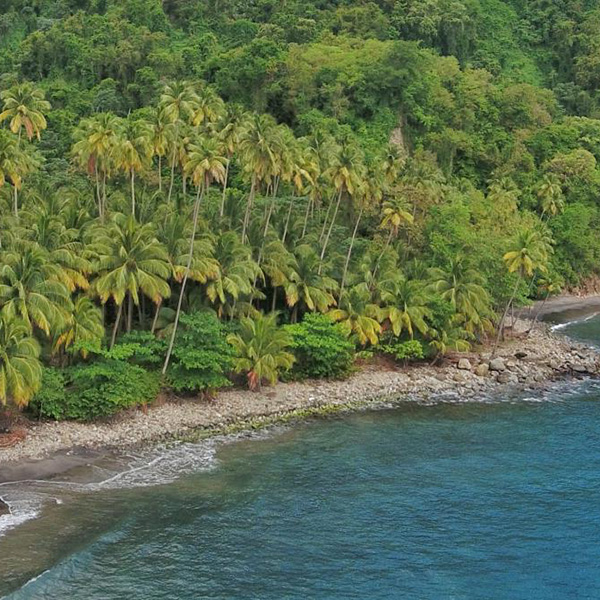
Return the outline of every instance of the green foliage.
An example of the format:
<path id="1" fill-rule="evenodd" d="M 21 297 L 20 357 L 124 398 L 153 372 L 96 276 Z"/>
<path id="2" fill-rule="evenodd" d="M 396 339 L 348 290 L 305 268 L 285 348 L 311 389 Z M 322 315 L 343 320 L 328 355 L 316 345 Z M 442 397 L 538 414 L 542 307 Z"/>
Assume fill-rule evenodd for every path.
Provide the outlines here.
<path id="1" fill-rule="evenodd" d="M 122 410 L 154 402 L 160 387 L 160 378 L 158 374 L 149 372 L 139 366 L 118 359 L 98 359 L 91 363 L 86 363 L 62 370 L 51 368 L 44 369 L 41 389 L 33 399 L 31 408 L 38 415 L 58 420 L 78 420 L 85 421 L 111 416 Z"/>
<path id="2" fill-rule="evenodd" d="M 405 364 L 409 362 L 423 360 L 425 356 L 425 353 L 422 342 L 418 340 L 403 341 L 395 340 L 385 344 L 381 344 L 377 346 L 377 349 L 383 353 L 391 356 L 396 360 L 404 363 Z"/>
<path id="3" fill-rule="evenodd" d="M 285 328 L 292 338 L 291 348 L 295 358 L 293 369 L 293 376 L 301 378 L 340 378 L 348 375 L 352 367 L 354 358 L 354 345 L 348 338 L 341 325 L 333 323 L 327 316 L 315 314 L 307 314 L 301 323 L 287 326 Z"/>
<path id="4" fill-rule="evenodd" d="M 198 312 L 190 314 L 181 314 L 181 327 L 178 332 L 172 360 L 167 375 L 168 384 L 176 391 L 195 392 L 212 392 L 220 388 L 232 385 L 227 376 L 233 368 L 233 351 L 226 339 L 225 329 L 213 312 Z"/>

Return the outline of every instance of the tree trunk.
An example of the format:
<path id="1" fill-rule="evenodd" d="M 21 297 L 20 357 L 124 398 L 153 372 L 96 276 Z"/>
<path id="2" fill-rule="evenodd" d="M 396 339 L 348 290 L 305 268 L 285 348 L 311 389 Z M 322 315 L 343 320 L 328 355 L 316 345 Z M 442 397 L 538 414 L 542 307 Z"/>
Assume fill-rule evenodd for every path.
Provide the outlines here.
<path id="1" fill-rule="evenodd" d="M 103 173 L 103 181 L 102 202 L 102 221 L 104 221 L 106 211 L 107 201 L 106 187 L 107 175 L 106 170 L 104 170 Z"/>
<path id="2" fill-rule="evenodd" d="M 327 227 L 330 212 L 333 205 L 335 196 L 333 196 L 330 200 L 325 217 L 319 238 L 319 243 L 322 243 Z"/>
<path id="3" fill-rule="evenodd" d="M 151 333 L 154 334 L 156 329 L 160 311 L 162 306 L 162 297 L 157 304 L 156 307 L 155 315 L 153 321 L 151 329 Z"/>
<path id="4" fill-rule="evenodd" d="M 187 262 L 175 316 L 175 320 L 165 360 L 162 371 L 163 377 L 166 373 L 169 365 L 170 359 L 173 349 L 176 336 L 187 282 L 191 268 L 196 233 L 197 229 L 199 212 L 203 194 L 206 186 L 206 181 L 203 186 L 198 186 L 198 192 L 194 208 L 193 217 L 193 225 L 192 232 L 190 236 L 189 254 Z"/>
<path id="5" fill-rule="evenodd" d="M 135 191 L 135 170 L 132 168 L 130 173 L 131 177 L 131 199 L 132 215 L 135 219 L 136 210 Z"/>
<path id="6" fill-rule="evenodd" d="M 507 304 L 498 327 L 498 331 L 492 352 L 492 358 L 494 358 L 502 335 L 505 321 L 511 306 L 514 301 L 521 279 L 521 275 L 519 275 L 517 279 L 511 296 Z"/>
<path id="7" fill-rule="evenodd" d="M 250 193 L 248 198 L 247 205 L 244 217 L 242 233 L 242 243 L 244 243 L 246 238 L 246 234 L 250 219 L 250 215 L 254 199 L 256 186 L 256 177 L 253 175 Z"/>
<path id="8" fill-rule="evenodd" d="M 133 298 L 131 292 L 129 292 L 128 295 L 128 305 L 127 324 L 126 329 L 127 333 L 131 333 L 132 328 L 133 316 Z"/>
<path id="9" fill-rule="evenodd" d="M 277 299 L 277 289 L 278 288 L 274 287 L 273 292 L 272 304 L 271 308 L 271 312 L 274 313 L 276 309 Z"/>
<path id="10" fill-rule="evenodd" d="M 364 208 L 364 204 L 362 204 L 355 225 L 354 229 L 347 255 L 341 282 L 339 299 L 338 304 L 341 302 L 345 286 L 348 269 L 351 257 L 356 236 L 362 216 Z"/>
<path id="11" fill-rule="evenodd" d="M 303 227 L 302 234 L 300 239 L 303 239 L 305 237 L 306 233 L 309 216 L 313 202 L 312 197 L 308 197 L 307 207 L 305 213 L 305 215 Z"/>
<path id="12" fill-rule="evenodd" d="M 318 274 L 321 275 L 324 257 L 330 238 L 332 231 L 337 216 L 343 193 L 340 189 L 335 207 L 335 208 L 327 234 L 324 241 L 320 257 L 320 263 L 318 271 Z"/>
<path id="13" fill-rule="evenodd" d="M 102 200 L 99 175 L 97 163 L 94 161 L 94 169 L 96 189 L 96 199 L 98 207 L 99 215 L 101 221 L 103 216 L 102 213 Z"/>
<path id="14" fill-rule="evenodd" d="M 171 169 L 170 182 L 168 195 L 167 202 L 170 203 L 172 198 L 172 195 L 174 184 L 176 154 L 174 150 L 173 153 L 171 164 Z"/>
<path id="15" fill-rule="evenodd" d="M 373 278 L 375 278 L 379 268 L 380 262 L 389 247 L 389 244 L 390 246 L 393 235 L 393 229 L 391 229 L 385 245 L 382 251 L 377 260 L 373 274 Z"/>
<path id="16" fill-rule="evenodd" d="M 111 350 L 113 348 L 115 343 L 119 327 L 122 314 L 123 305 L 122 301 L 120 305 L 119 303 L 117 315 L 113 329 L 110 347 Z"/>
<path id="17" fill-rule="evenodd" d="M 15 218 L 18 218 L 18 189 L 16 185 L 14 185 L 13 206 L 13 211 Z"/>
<path id="18" fill-rule="evenodd" d="M 226 164 L 226 169 L 223 188 L 222 198 L 220 208 L 220 218 L 224 217 L 226 197 L 228 183 L 230 164 L 231 159 L 228 157 Z"/>
<path id="19" fill-rule="evenodd" d="M 527 332 L 527 337 L 529 337 L 534 328 L 537 323 L 538 319 L 540 316 L 550 295 L 550 292 L 548 291 L 541 305 L 536 314 L 528 331 Z"/>
<path id="20" fill-rule="evenodd" d="M 162 192 L 162 157 L 160 154 L 158 157 L 158 174 L 159 192 Z"/>
<path id="21" fill-rule="evenodd" d="M 284 230 L 282 238 L 282 243 L 285 243 L 289 227 L 290 220 L 294 203 L 294 199 L 295 199 L 294 195 L 292 195 L 289 204 Z"/>

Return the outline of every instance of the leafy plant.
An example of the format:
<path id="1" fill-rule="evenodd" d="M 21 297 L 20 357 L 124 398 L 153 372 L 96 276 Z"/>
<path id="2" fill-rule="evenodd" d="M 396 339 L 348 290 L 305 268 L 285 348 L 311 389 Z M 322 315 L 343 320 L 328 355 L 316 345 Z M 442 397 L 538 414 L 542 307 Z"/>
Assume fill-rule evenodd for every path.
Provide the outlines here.
<path id="1" fill-rule="evenodd" d="M 288 371 L 294 363 L 294 356 L 286 350 L 292 345 L 292 338 L 289 332 L 277 326 L 275 313 L 267 316 L 262 315 L 256 319 L 245 318 L 241 319 L 239 333 L 230 335 L 228 339 L 235 350 L 237 358 L 235 364 L 235 372 L 246 373 L 249 389 L 254 390 L 259 390 L 265 380 L 271 385 L 277 381 L 280 371 Z"/>
<path id="2" fill-rule="evenodd" d="M 395 360 L 403 362 L 405 365 L 411 361 L 418 361 L 424 359 L 425 353 L 422 343 L 418 340 L 409 340 L 407 341 L 397 341 L 387 344 L 382 344 L 378 346 L 378 349 L 385 354 L 391 355 Z"/>
<path id="3" fill-rule="evenodd" d="M 283 328 L 291 335 L 292 341 L 290 346 L 296 359 L 293 368 L 293 374 L 300 378 L 341 378 L 348 374 L 352 367 L 354 356 L 354 345 L 348 338 L 342 326 L 333 322 L 326 316 L 318 314 L 307 314 L 301 323 L 287 326 Z"/>
<path id="4" fill-rule="evenodd" d="M 197 392 L 211 392 L 219 388 L 231 385 L 227 375 L 233 368 L 233 349 L 227 342 L 224 328 L 214 313 L 208 312 L 197 312 L 189 315 L 181 314 L 181 327 L 178 332 L 169 369 L 167 375 L 168 384 L 176 391 Z"/>

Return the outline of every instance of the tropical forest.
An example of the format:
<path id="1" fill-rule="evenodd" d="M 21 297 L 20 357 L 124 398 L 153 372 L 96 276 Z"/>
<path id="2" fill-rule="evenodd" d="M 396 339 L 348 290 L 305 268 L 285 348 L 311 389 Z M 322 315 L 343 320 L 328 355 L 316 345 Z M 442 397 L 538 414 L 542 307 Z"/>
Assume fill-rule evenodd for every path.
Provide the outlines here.
<path id="1" fill-rule="evenodd" d="M 280 380 L 342 378 L 357 368 L 357 361 L 437 362 L 485 343 L 494 348 L 524 306 L 560 292 L 593 286 L 600 265 L 600 4 L 593 0 L 3 0 L 0 7 L 0 404 L 45 419 L 90 420 L 151 403 L 161 393 L 208 397 L 231 385 L 259 390 Z"/>

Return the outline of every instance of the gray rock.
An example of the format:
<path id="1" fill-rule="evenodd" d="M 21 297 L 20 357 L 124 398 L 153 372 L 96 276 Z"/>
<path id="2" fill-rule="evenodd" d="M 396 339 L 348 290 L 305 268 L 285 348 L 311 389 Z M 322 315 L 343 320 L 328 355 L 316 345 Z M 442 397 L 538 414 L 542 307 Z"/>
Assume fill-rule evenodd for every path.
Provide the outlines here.
<path id="1" fill-rule="evenodd" d="M 458 361 L 457 368 L 460 370 L 470 371 L 472 368 L 472 366 L 470 362 L 467 358 L 462 358 Z"/>
<path id="2" fill-rule="evenodd" d="M 502 372 L 500 373 L 499 373 L 496 379 L 497 379 L 498 383 L 504 384 L 513 383 L 518 383 L 518 379 L 513 373 L 507 372 Z"/>
<path id="3" fill-rule="evenodd" d="M 486 363 L 481 363 L 481 364 L 477 366 L 475 370 L 475 374 L 480 377 L 485 377 L 489 374 L 490 368 L 488 364 Z"/>
<path id="4" fill-rule="evenodd" d="M 581 373 L 587 373 L 588 371 L 587 367 L 584 365 L 579 363 L 577 364 L 572 365 L 572 369 L 574 372 Z"/>
<path id="5" fill-rule="evenodd" d="M 496 371 L 501 372 L 506 370 L 506 366 L 503 359 L 499 358 L 494 358 L 496 359 L 491 360 L 489 364 L 489 369 L 492 371 Z"/>
<path id="6" fill-rule="evenodd" d="M 453 376 L 453 380 L 458 383 L 464 383 L 466 380 L 466 378 L 464 374 L 459 372 Z"/>

